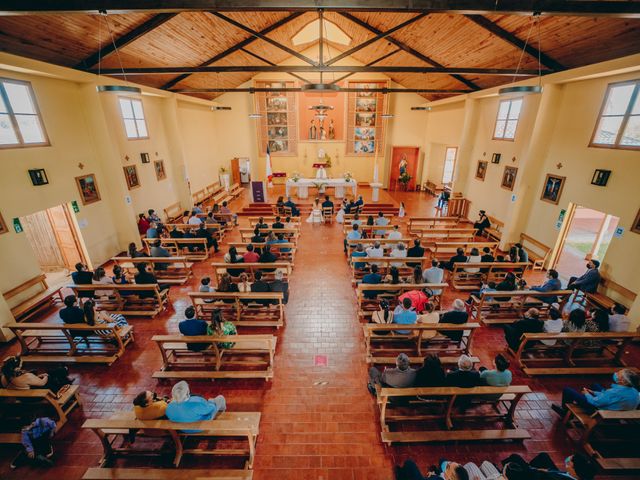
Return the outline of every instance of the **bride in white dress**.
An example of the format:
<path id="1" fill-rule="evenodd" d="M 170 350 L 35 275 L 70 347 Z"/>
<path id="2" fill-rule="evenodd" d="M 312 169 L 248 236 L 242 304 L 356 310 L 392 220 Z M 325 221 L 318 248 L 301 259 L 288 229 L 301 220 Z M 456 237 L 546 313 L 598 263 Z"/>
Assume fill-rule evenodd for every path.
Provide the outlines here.
<path id="1" fill-rule="evenodd" d="M 309 216 L 306 221 L 308 223 L 323 223 L 322 209 L 319 198 L 316 198 L 312 206 L 312 210 Z"/>
<path id="2" fill-rule="evenodd" d="M 344 221 L 345 208 L 347 204 L 346 198 L 345 200 L 344 198 L 341 206 L 342 207 L 340 207 L 336 216 L 336 222 L 342 224 Z"/>

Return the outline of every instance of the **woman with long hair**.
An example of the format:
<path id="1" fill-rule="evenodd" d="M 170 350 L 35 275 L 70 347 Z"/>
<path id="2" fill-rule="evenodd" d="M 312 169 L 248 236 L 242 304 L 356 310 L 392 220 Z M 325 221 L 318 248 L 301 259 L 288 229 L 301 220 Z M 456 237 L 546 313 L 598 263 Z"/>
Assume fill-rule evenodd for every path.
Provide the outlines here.
<path id="1" fill-rule="evenodd" d="M 398 284 L 402 283 L 400 276 L 398 267 L 394 266 L 390 266 L 389 273 L 385 276 L 384 281 L 384 283 L 393 284 Z"/>
<path id="2" fill-rule="evenodd" d="M 239 263 L 243 263 L 244 261 L 243 257 L 239 255 L 235 246 L 230 246 L 228 253 L 224 255 L 224 259 L 225 263 L 235 264 Z M 228 268 L 227 273 L 233 277 L 237 277 L 246 270 L 239 268 Z"/>
<path id="3" fill-rule="evenodd" d="M 211 318 L 207 328 L 207 335 L 214 336 L 220 336 L 237 335 L 237 330 L 234 324 L 224 320 L 220 309 L 216 309 L 211 312 Z M 218 342 L 217 344 L 218 348 L 227 349 L 233 348 L 235 344 L 234 342 Z"/>
<path id="4" fill-rule="evenodd" d="M 223 293 L 239 293 L 238 285 L 232 282 L 231 276 L 227 273 L 224 273 L 220 278 L 218 284 L 217 291 Z M 222 303 L 233 303 L 236 301 L 232 298 L 230 299 L 224 299 Z M 239 278 L 246 277 L 246 273 L 242 273 Z"/>
<path id="5" fill-rule="evenodd" d="M 22 360 L 21 356 L 11 356 L 4 359 L 1 369 L 2 376 L 0 382 L 3 388 L 24 390 L 33 389 L 50 389 L 54 394 L 58 394 L 64 386 L 73 383 L 73 380 L 68 378 L 69 373 L 67 368 L 63 366 L 50 369 L 43 373 L 38 374 L 34 372 L 23 369 Z"/>

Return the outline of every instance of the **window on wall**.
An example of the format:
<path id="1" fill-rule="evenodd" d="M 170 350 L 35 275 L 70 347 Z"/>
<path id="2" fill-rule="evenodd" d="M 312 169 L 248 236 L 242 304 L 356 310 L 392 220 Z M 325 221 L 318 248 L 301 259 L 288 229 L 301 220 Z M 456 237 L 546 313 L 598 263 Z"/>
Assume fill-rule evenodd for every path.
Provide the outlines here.
<path id="1" fill-rule="evenodd" d="M 496 123 L 493 138 L 503 140 L 514 140 L 518 122 L 522 106 L 523 101 L 522 97 L 517 99 L 505 100 L 501 101 L 499 105 Z"/>
<path id="2" fill-rule="evenodd" d="M 626 149 L 640 149 L 640 80 L 611 84 L 608 87 L 592 139 L 590 146 Z"/>
<path id="3" fill-rule="evenodd" d="M 144 115 L 143 105 L 141 100 L 137 99 L 123 98 L 119 98 L 120 107 L 125 127 L 126 134 L 129 139 L 133 139 L 148 138 L 148 132 Z"/>
<path id="4" fill-rule="evenodd" d="M 455 164 L 457 153 L 457 147 L 446 147 L 445 158 L 443 172 L 442 183 L 446 185 L 452 183 L 455 168 Z"/>
<path id="5" fill-rule="evenodd" d="M 38 146 L 49 145 L 48 140 L 33 91 L 30 83 L 11 79 L 0 79 L 0 147 Z"/>

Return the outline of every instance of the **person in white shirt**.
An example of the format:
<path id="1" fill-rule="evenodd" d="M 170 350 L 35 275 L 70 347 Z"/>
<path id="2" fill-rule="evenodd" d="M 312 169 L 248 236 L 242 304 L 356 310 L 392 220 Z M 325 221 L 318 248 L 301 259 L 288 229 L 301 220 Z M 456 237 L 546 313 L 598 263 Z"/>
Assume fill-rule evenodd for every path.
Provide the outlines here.
<path id="1" fill-rule="evenodd" d="M 194 209 L 191 214 L 191 216 L 188 221 L 188 224 L 193 225 L 198 225 L 202 223 L 202 219 L 197 216 L 197 213 Z"/>
<path id="2" fill-rule="evenodd" d="M 560 307 L 558 303 L 554 303 L 550 305 L 549 315 L 549 319 L 544 321 L 543 326 L 543 333 L 558 333 L 562 331 L 563 325 L 563 321 L 561 312 Z M 556 345 L 556 340 L 542 340 L 541 342 L 546 345 L 551 346 Z"/>
<path id="3" fill-rule="evenodd" d="M 481 261 L 481 256 L 477 248 L 472 248 L 470 254 L 467 258 L 466 263 L 480 263 Z M 480 272 L 480 268 L 464 268 L 465 272 L 472 273 L 478 273 Z"/>
<path id="4" fill-rule="evenodd" d="M 378 216 L 375 221 L 375 225 L 380 226 L 387 226 L 389 223 L 389 219 L 385 217 L 384 216 L 383 212 L 379 211 Z M 374 235 L 377 235 L 384 236 L 385 232 L 385 230 L 377 230 Z"/>
<path id="5" fill-rule="evenodd" d="M 434 312 L 435 306 L 431 303 L 426 303 L 425 306 L 425 310 L 423 314 L 418 316 L 417 323 L 422 324 L 439 324 L 440 313 L 435 311 Z M 436 336 L 437 332 L 436 330 L 423 330 L 422 333 L 422 340 L 430 339 Z"/>
<path id="6" fill-rule="evenodd" d="M 358 225 L 362 225 L 363 222 L 362 221 L 360 218 L 358 213 L 355 213 L 353 219 L 351 223 L 352 223 L 352 225 L 356 224 Z"/>
<path id="7" fill-rule="evenodd" d="M 617 303 L 611 308 L 611 312 L 609 316 L 609 330 L 612 332 L 625 332 L 630 331 L 630 321 L 626 314 L 626 307 L 618 303 Z"/>
<path id="8" fill-rule="evenodd" d="M 366 251 L 367 257 L 372 258 L 380 258 L 384 257 L 384 250 L 381 246 L 380 242 L 376 241 L 373 245 L 367 248 L 366 247 Z M 379 264 L 376 265 L 380 266 Z"/>
<path id="9" fill-rule="evenodd" d="M 441 267 L 440 269 L 438 260 L 434 259 L 432 261 L 432 267 L 424 270 L 423 275 L 423 279 L 425 283 L 442 283 L 444 276 L 444 271 Z M 433 295 L 440 295 L 443 291 L 440 289 L 432 289 Z"/>
<path id="10" fill-rule="evenodd" d="M 407 258 L 407 251 L 405 245 L 402 243 L 397 243 L 390 253 L 390 257 L 395 258 Z M 403 262 L 395 262 L 390 265 L 400 268 L 405 265 Z"/>
<path id="11" fill-rule="evenodd" d="M 395 225 L 392 231 L 388 233 L 387 238 L 391 240 L 399 240 L 402 238 L 402 234 L 399 230 L 399 226 Z"/>

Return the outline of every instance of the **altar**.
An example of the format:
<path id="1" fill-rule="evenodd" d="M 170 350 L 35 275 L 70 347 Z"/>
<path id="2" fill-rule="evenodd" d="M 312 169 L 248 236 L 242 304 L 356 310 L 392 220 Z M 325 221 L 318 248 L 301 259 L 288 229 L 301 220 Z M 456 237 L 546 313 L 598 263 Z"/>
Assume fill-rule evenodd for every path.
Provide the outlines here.
<path id="1" fill-rule="evenodd" d="M 353 196 L 355 197 L 357 193 L 357 182 L 353 177 L 348 181 L 343 178 L 320 178 L 300 178 L 296 181 L 289 179 L 286 182 L 286 195 L 290 196 L 293 187 L 297 187 L 297 197 L 303 199 L 309 198 L 309 188 L 314 187 L 318 188 L 319 194 L 324 194 L 326 188 L 331 187 L 335 187 L 335 198 L 343 198 L 345 194 L 346 189 L 351 188 Z"/>

